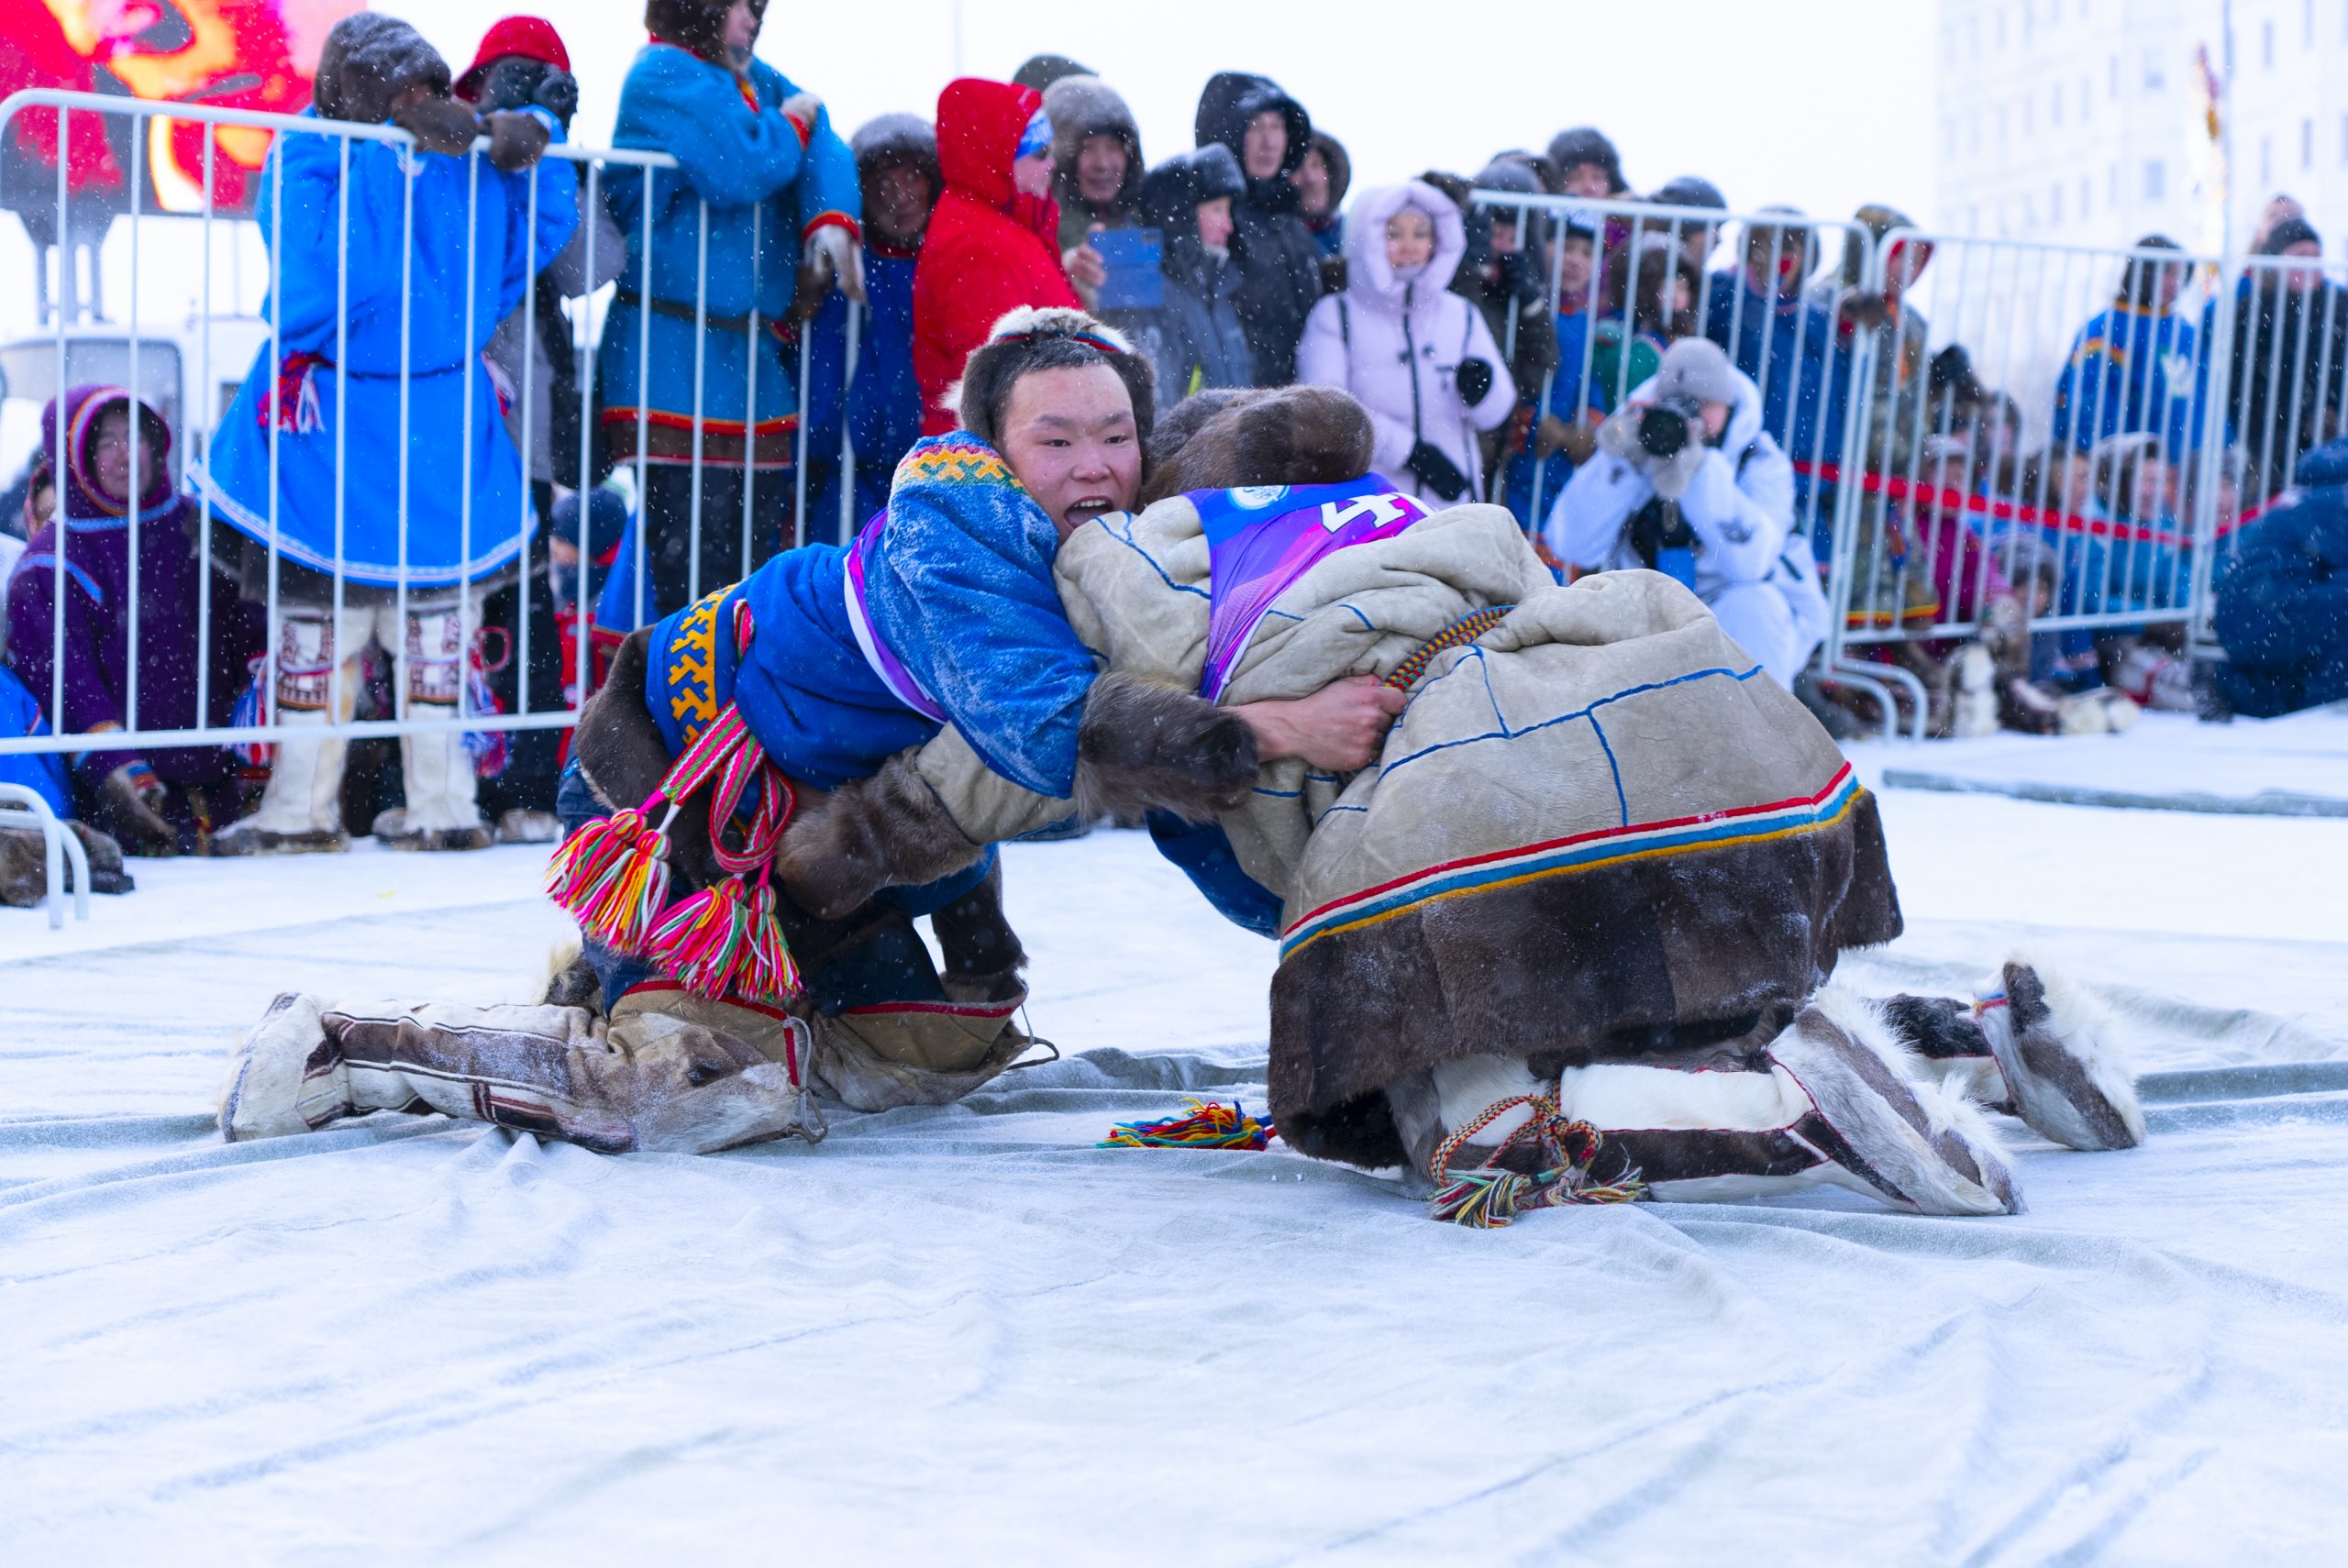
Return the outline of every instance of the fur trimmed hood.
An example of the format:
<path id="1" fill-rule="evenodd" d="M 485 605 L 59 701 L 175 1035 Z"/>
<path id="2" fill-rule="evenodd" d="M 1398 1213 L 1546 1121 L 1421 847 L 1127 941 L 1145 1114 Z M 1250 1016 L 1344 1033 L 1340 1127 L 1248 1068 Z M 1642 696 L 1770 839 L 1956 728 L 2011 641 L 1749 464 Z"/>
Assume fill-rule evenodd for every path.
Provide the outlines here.
<path id="1" fill-rule="evenodd" d="M 1422 302 L 1449 289 L 1467 249 L 1465 225 L 1458 205 L 1434 186 L 1420 180 L 1367 191 L 1357 199 L 1349 217 L 1347 235 L 1348 270 L 1347 294 L 1359 305 L 1394 316 L 1403 313 L 1406 293 Z M 1412 207 L 1429 215 L 1435 233 L 1433 257 L 1413 279 L 1399 279 L 1387 258 L 1386 224 L 1399 214 Z"/>
<path id="2" fill-rule="evenodd" d="M 320 117 L 358 124 L 380 125 L 390 118 L 393 101 L 409 89 L 420 87 L 436 96 L 446 96 L 451 89 L 451 72 L 446 61 L 411 24 L 383 13 L 363 12 L 345 17 L 335 25 L 324 43 L 313 82 L 314 103 Z"/>
<path id="3" fill-rule="evenodd" d="M 892 113 L 879 116 L 858 127 L 848 140 L 860 179 L 869 180 L 883 167 L 892 163 L 908 165 L 923 172 L 930 181 L 934 193 L 942 190 L 936 135 L 931 123 L 912 113 Z"/>
<path id="4" fill-rule="evenodd" d="M 1084 212 L 1095 222 L 1132 210 L 1138 199 L 1146 170 L 1137 122 L 1123 97 L 1099 77 L 1071 74 L 1056 81 L 1044 92 L 1044 106 L 1053 127 L 1055 195 L 1064 212 Z M 1082 197 L 1078 177 L 1078 159 L 1087 139 L 1097 135 L 1113 136 L 1122 143 L 1127 161 L 1124 176 L 1113 200 L 1098 207 Z"/>

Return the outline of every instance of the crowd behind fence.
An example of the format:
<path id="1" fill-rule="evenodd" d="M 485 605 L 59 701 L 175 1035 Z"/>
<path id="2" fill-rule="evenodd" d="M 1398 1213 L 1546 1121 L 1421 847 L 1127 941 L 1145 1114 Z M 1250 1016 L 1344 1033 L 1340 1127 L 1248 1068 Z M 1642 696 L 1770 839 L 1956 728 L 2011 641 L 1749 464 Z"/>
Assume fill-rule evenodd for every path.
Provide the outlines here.
<path id="1" fill-rule="evenodd" d="M 748 313 L 714 312 L 706 197 L 693 265 L 693 410 L 682 432 L 664 431 L 647 390 L 664 304 L 646 293 L 659 264 L 651 197 L 636 201 L 635 260 L 616 278 L 614 188 L 644 193 L 677 164 L 664 154 L 557 145 L 519 176 L 493 168 L 486 141 L 461 155 L 465 199 L 460 255 L 420 246 L 412 177 L 394 227 L 349 207 L 353 168 L 386 157 L 413 172 L 415 138 L 388 127 L 39 91 L 0 104 L 0 134 L 33 107 L 54 112 L 60 146 L 82 114 L 244 126 L 276 135 L 260 205 L 271 259 L 268 344 L 226 422 L 249 417 L 262 430 L 268 506 L 258 516 L 222 478 L 222 439 L 205 428 L 221 377 L 209 311 L 195 314 L 194 397 L 183 399 L 197 558 L 190 691 L 164 723 L 142 684 L 141 501 L 128 506 L 124 716 L 106 747 L 264 746 L 285 738 L 289 716 L 270 705 L 287 659 L 316 657 L 287 624 L 389 607 L 375 638 L 392 670 L 387 705 L 329 658 L 319 734 L 339 740 L 461 733 L 477 753 L 502 734 L 564 729 L 596 678 L 599 644 L 665 612 L 642 523 L 664 467 L 681 470 L 687 507 L 682 591 L 689 601 L 787 546 L 852 533 L 858 453 L 845 418 L 836 452 L 809 453 L 810 335 L 767 311 L 755 239 Z M 1868 221 L 1478 190 L 1469 211 L 1538 258 L 1541 308 L 1510 301 L 1501 351 L 1515 363 L 1526 334 L 1555 333 L 1558 350 L 1490 446 L 1484 488 L 1537 535 L 1595 425 L 1636 398 L 1643 363 L 1680 336 L 1716 340 L 1759 391 L 1766 427 L 1798 475 L 1796 531 L 1833 606 L 1815 674 L 1923 725 L 1931 660 L 2013 604 L 2023 635 L 2088 646 L 2122 635 L 2209 647 L 2211 596 L 2238 529 L 2288 484 L 2297 456 L 2341 432 L 2348 364 L 2348 280 L 2321 261 L 1980 239 Z M 634 515 L 615 560 L 585 532 L 564 628 L 528 608 L 548 576 L 547 512 L 559 488 L 590 497 L 617 474 Z M 567 448 L 543 472 L 532 433 L 548 392 L 532 368 L 548 338 L 592 364 L 623 324 L 636 334 L 633 392 L 578 373 Z M 287 436 L 316 429 L 331 410 L 330 548 L 290 548 L 279 510 Z M 334 253 L 330 345 L 289 357 L 282 266 L 322 220 Z M 139 248 L 156 221 L 202 226 L 200 300 L 212 300 L 215 143 L 205 138 L 201 214 L 162 220 L 143 213 L 131 161 L 127 384 L 143 387 Z M 0 734 L 0 754 L 83 752 L 96 743 L 67 723 L 67 616 L 57 612 L 38 695 L 57 734 Z M 390 385 L 398 427 L 387 472 L 349 451 L 343 407 L 371 379 Z M 288 216 L 284 149 L 296 140 L 327 143 L 340 175 L 337 210 Z M 507 293 L 481 274 L 518 260 L 519 377 L 471 373 Z M 47 437 L 55 475 L 73 468 L 63 402 L 82 325 L 58 308 L 49 321 L 60 414 Z M 743 419 L 704 414 L 706 346 L 739 330 Z M 476 416 L 489 398 L 522 435 L 511 489 L 477 471 Z M 378 513 L 389 496 L 396 570 L 360 570 L 349 553 L 354 509 Z M 454 559 L 411 572 L 411 520 L 454 503 Z M 558 249 L 579 246 L 588 285 L 550 322 L 537 280 Z M 423 682 L 402 665 L 436 663 L 415 605 L 454 616 L 455 681 Z M 544 667 L 550 635 L 563 643 L 557 685 L 516 678 L 507 702 L 490 698 L 482 666 Z M 249 642 L 224 653 L 225 595 L 260 581 Z M 381 244 L 396 248 L 395 297 L 351 295 Z M 739 468 L 738 508 L 709 515 L 703 479 L 711 467 Z M 791 418 L 762 422 L 759 377 L 797 380 Z M 836 465 L 837 507 L 810 517 L 810 460 Z M 53 604 L 66 604 L 72 566 L 61 547 L 17 568 L 50 573 Z M 483 637 L 485 596 L 518 579 L 521 611 Z M 418 337 L 462 347 L 457 364 L 415 364 Z M 397 357 L 388 371 L 354 363 L 382 347 L 388 309 Z M 847 309 L 846 351 L 851 377 L 866 317 Z M 485 202 L 504 226 L 498 256 L 486 256 Z M 555 203 L 574 203 L 584 222 L 544 222 Z M 427 430 L 460 433 L 453 467 Z M 787 530 L 773 528 L 778 485 L 790 492 Z M 461 296 L 461 322 L 422 318 Z M 221 717 L 230 690 L 252 698 Z M 72 200 L 59 157 L 57 203 Z"/>

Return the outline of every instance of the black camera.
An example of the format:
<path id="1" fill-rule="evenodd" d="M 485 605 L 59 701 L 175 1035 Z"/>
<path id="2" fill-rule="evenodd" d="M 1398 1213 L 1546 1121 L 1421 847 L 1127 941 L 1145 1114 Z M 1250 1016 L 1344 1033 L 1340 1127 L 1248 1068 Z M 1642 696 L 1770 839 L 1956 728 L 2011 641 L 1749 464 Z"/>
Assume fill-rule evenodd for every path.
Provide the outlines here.
<path id="1" fill-rule="evenodd" d="M 1637 428 L 1637 439 L 1642 449 L 1658 461 L 1669 461 L 1687 447 L 1691 424 L 1700 419 L 1702 409 L 1701 402 L 1682 395 L 1661 399 L 1642 413 Z"/>

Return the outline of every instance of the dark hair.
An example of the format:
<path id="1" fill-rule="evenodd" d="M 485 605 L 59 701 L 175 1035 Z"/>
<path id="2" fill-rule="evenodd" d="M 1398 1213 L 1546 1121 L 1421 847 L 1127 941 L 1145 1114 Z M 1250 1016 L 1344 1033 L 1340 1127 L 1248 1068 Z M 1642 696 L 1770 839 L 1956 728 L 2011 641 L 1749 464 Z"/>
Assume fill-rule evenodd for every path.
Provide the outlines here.
<path id="1" fill-rule="evenodd" d="M 959 384 L 949 392 L 963 427 L 990 445 L 1000 447 L 1002 423 L 1013 388 L 1023 377 L 1045 370 L 1107 366 L 1124 381 L 1132 403 L 1138 439 L 1146 452 L 1155 425 L 1155 380 L 1150 364 L 1118 334 L 1081 311 L 1056 307 L 1041 309 L 1024 307 L 999 319 L 988 342 L 970 354 Z"/>
<path id="2" fill-rule="evenodd" d="M 1702 283 L 1696 269 L 1682 251 L 1657 237 L 1652 237 L 1637 252 L 1635 300 L 1632 315 L 1633 327 L 1670 342 L 1696 335 L 1693 304 L 1701 294 Z M 1609 253 L 1600 296 L 1600 315 L 1620 319 L 1631 280 L 1633 251 L 1625 246 Z M 1665 298 L 1669 280 L 1675 276 L 1688 283 L 1691 308 L 1674 312 Z"/>
<path id="3" fill-rule="evenodd" d="M 2131 259 L 2124 273 L 2116 304 L 2147 310 L 2155 306 L 2161 278 L 2173 275 L 2181 285 L 2191 267 L 2181 257 L 2176 261 L 2140 257 Z M 2138 240 L 2136 249 L 2182 252 L 2177 242 L 2163 234 L 2151 234 Z"/>

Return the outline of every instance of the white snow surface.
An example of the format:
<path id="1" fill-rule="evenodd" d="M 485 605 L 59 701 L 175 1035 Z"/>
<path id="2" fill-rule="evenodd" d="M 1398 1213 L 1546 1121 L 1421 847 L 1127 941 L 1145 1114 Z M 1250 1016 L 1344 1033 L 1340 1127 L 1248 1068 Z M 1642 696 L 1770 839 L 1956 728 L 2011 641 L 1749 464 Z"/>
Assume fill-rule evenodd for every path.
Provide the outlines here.
<path id="1" fill-rule="evenodd" d="M 544 851 L 135 865 L 142 889 L 61 935 L 30 911 L 0 912 L 0 1561 L 594 1562 L 788 1556 L 814 1561 L 1661 1563 L 1767 1555 L 1791 1562 L 2336 1562 L 2348 1520 L 2348 821 L 2107 811 L 1894 790 L 1883 805 L 1911 933 L 1844 970 L 1871 989 L 1963 987 L 2019 943 L 2090 982 L 2124 1018 L 2150 1078 L 2150 1144 L 2098 1156 L 2061 1152 L 2003 1122 L 2031 1208 L 2013 1220 L 1921 1220 L 1834 1195 L 1791 1206 L 1658 1206 L 1541 1212 L 1493 1233 L 1432 1224 L 1389 1181 L 1293 1154 L 1096 1149 L 1113 1121 L 1179 1112 L 1186 1090 L 1261 1105 L 1269 944 L 1224 925 L 1135 833 L 1009 851 L 1011 912 L 1033 954 L 1034 1025 L 1070 1054 L 951 1108 L 836 1121 L 830 1140 L 708 1157 L 605 1156 L 441 1119 L 379 1116 L 301 1138 L 226 1147 L 209 1120 L 228 1043 L 280 988 L 361 996 L 519 996 L 539 976 L 556 917 L 532 896 Z M 1931 753 L 1861 747 L 1866 775 Z"/>

